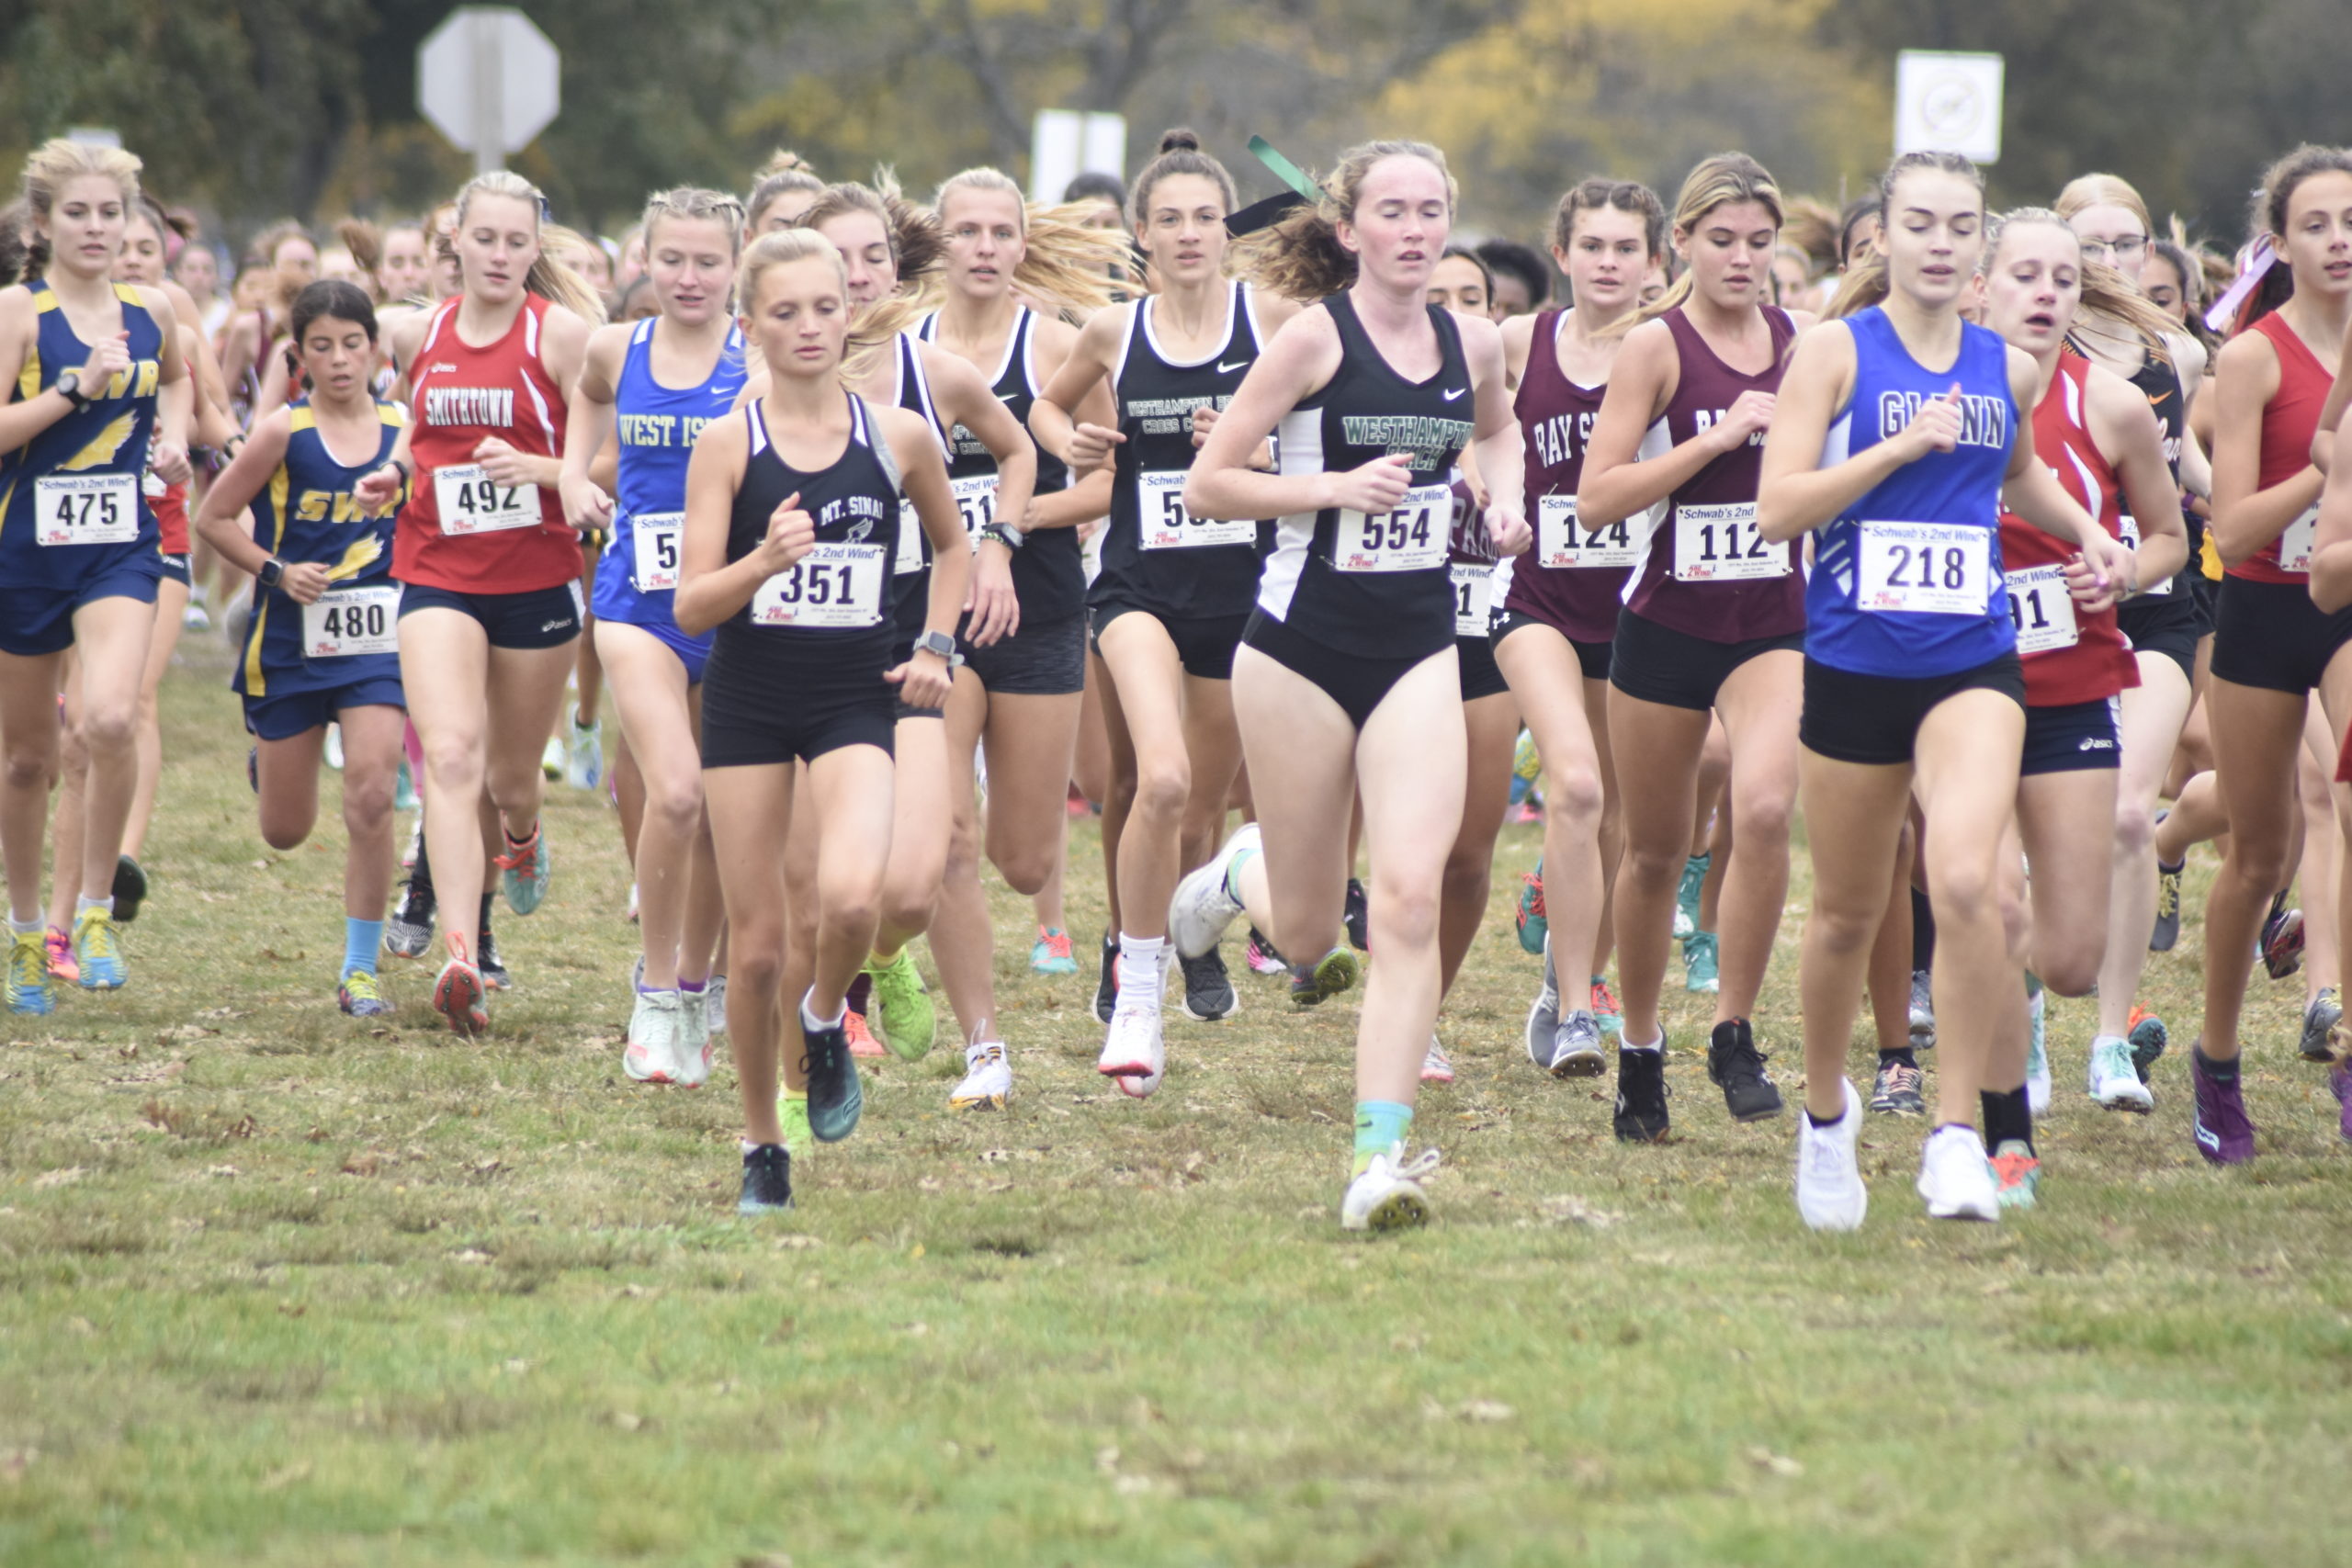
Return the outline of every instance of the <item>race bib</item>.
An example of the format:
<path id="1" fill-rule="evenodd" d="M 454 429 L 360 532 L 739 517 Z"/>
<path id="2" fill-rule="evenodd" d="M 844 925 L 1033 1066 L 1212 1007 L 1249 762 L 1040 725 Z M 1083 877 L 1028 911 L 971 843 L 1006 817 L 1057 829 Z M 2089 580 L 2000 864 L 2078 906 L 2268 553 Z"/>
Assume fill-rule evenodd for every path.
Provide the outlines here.
<path id="1" fill-rule="evenodd" d="M 36 489 L 36 538 L 40 546 L 107 545 L 135 542 L 139 530 L 138 477 L 129 473 L 56 475 L 38 479 Z"/>
<path id="2" fill-rule="evenodd" d="M 1753 502 L 1713 504 L 1683 504 L 1674 507 L 1676 581 L 1686 582 L 1762 580 L 1784 576 L 1792 570 L 1789 546 L 1765 542 L 1758 530 Z"/>
<path id="3" fill-rule="evenodd" d="M 335 589 L 322 593 L 317 601 L 302 606 L 302 651 L 306 659 L 329 659 L 368 654 L 397 654 L 398 649 L 397 622 L 402 590 L 396 584 Z"/>
<path id="4" fill-rule="evenodd" d="M 2007 572 L 2004 577 L 2009 615 L 2016 631 L 2018 650 L 2021 656 L 2041 653 L 2075 646 L 2080 637 L 2073 603 L 2061 566 L 2050 565 Z"/>
<path id="5" fill-rule="evenodd" d="M 1350 572 L 1395 572 L 1434 570 L 1448 564 L 1453 499 L 1451 486 L 1443 483 L 1411 488 L 1393 511 L 1372 514 L 1344 509 L 1340 512 L 1331 561 L 1335 570 Z"/>
<path id="6" fill-rule="evenodd" d="M 2286 526 L 2279 536 L 2278 552 L 2280 569 L 2285 571 L 2309 573 L 2313 550 L 2319 507 L 2316 503 Z"/>
<path id="7" fill-rule="evenodd" d="M 1487 637 L 1492 565 L 1486 563 L 1453 562 L 1451 570 L 1457 637 L 1484 640 Z"/>
<path id="8" fill-rule="evenodd" d="M 1959 525 L 1900 522 L 1861 522 L 1860 526 L 1857 605 L 1863 611 L 1984 615 L 1990 561 L 1990 530 Z"/>
<path id="9" fill-rule="evenodd" d="M 2136 552 L 2142 543 L 2142 536 L 2135 519 L 2128 514 L 2120 516 L 2119 525 L 2121 540 L 2127 547 Z M 2138 597 L 2150 597 L 2170 594 L 2173 591 L 2175 579 L 2168 577 L 2154 586 L 2143 586 Z"/>
<path id="10" fill-rule="evenodd" d="M 995 473 L 951 479 L 951 488 L 973 549 L 977 552 L 980 540 L 980 530 L 994 520 L 999 478 Z"/>
<path id="11" fill-rule="evenodd" d="M 1183 506 L 1182 492 L 1187 474 L 1182 470 L 1145 470 L 1137 473 L 1141 546 L 1146 549 L 1181 548 L 1256 544 L 1257 524 L 1249 519 L 1226 521 L 1193 518 Z"/>
<path id="12" fill-rule="evenodd" d="M 675 591 L 679 584 L 683 513 L 664 513 L 632 516 L 630 520 L 634 551 L 633 580 L 639 592 Z"/>
<path id="13" fill-rule="evenodd" d="M 1575 495 L 1552 494 L 1538 498 L 1538 565 L 1547 569 L 1630 568 L 1637 564 L 1641 549 L 1632 538 L 1626 519 L 1599 529 L 1585 529 L 1577 519 Z"/>
<path id="14" fill-rule="evenodd" d="M 905 575 L 922 571 L 925 564 L 923 554 L 923 537 L 919 512 L 913 502 L 902 500 L 893 567 L 893 575 Z"/>
<path id="15" fill-rule="evenodd" d="M 435 500 L 442 534 L 455 536 L 537 526 L 542 520 L 537 486 L 530 485 L 503 485 L 491 478 L 480 464 L 437 468 L 433 476 Z"/>
<path id="16" fill-rule="evenodd" d="M 755 626 L 831 629 L 862 629 L 881 624 L 886 549 L 878 544 L 820 543 L 789 570 L 772 576 L 754 592 L 750 614 Z"/>

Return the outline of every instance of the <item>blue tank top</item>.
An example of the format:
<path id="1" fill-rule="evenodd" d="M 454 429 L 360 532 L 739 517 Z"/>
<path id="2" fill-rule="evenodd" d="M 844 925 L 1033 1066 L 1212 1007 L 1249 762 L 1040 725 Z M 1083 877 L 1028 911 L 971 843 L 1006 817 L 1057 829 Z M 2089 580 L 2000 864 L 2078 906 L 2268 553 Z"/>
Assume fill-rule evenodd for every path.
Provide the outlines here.
<path id="1" fill-rule="evenodd" d="M 628 341 L 614 399 L 618 453 L 616 506 L 610 538 L 597 570 L 593 607 L 599 619 L 675 631 L 673 606 L 688 464 L 695 438 L 706 424 L 729 412 L 747 378 L 744 339 L 733 326 L 709 378 L 684 390 L 664 386 L 653 376 L 651 358 L 658 317 L 638 323 Z M 708 636 L 688 641 L 708 648 Z"/>
<path id="2" fill-rule="evenodd" d="M 131 364 L 103 387 L 81 389 L 93 400 L 65 415 L 15 451 L 0 457 L 0 587 L 71 589 L 137 555 L 157 557 L 161 530 L 141 495 L 141 482 L 156 425 L 164 336 L 136 285 L 114 285 Z M 85 366 L 93 350 L 77 337 L 60 301 L 43 280 L 28 283 L 38 312 L 36 339 L 9 400 L 27 402 L 54 384 L 61 373 Z"/>
<path id="3" fill-rule="evenodd" d="M 1829 468 L 1903 431 L 1922 404 L 1960 384 L 1962 401 L 1962 436 L 1951 453 L 1932 453 L 1896 470 L 1821 530 L 1806 598 L 1808 658 L 1842 671 L 1888 677 L 1949 675 L 1991 661 L 2016 647 L 2004 589 L 1999 542 L 2000 494 L 2018 421 L 2003 339 L 1988 330 L 1963 322 L 1959 359 L 1948 369 L 1932 372 L 1913 359 L 1882 310 L 1874 307 L 1845 320 L 1856 345 L 1856 371 L 1851 399 L 1831 423 L 1820 464 Z"/>
<path id="4" fill-rule="evenodd" d="M 231 685 L 250 698 L 274 697 L 343 687 L 362 681 L 400 678 L 396 627 L 400 589 L 390 576 L 398 503 L 374 517 L 364 514 L 353 493 L 360 479 L 389 458 L 406 417 L 398 404 L 378 399 L 378 440 L 357 463 L 345 464 L 327 447 L 309 398 L 289 405 L 289 435 L 279 468 L 251 504 L 255 543 L 284 562 L 328 565 L 333 585 L 318 604 L 306 608 L 279 588 L 261 592 Z"/>

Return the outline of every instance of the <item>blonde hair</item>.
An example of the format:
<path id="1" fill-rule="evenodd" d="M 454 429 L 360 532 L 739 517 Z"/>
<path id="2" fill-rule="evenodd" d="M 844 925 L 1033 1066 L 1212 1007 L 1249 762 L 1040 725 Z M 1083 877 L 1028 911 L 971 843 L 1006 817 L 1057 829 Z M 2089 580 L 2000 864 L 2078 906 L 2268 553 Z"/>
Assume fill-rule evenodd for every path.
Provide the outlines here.
<path id="1" fill-rule="evenodd" d="M 2091 207 L 2105 205 L 2118 206 L 2131 212 L 2140 222 L 2143 235 L 2151 240 L 2156 237 L 2147 208 L 2136 189 L 2121 177 L 2099 172 L 2078 176 L 2063 186 L 2052 207 L 2057 217 L 2066 221 Z"/>
<path id="2" fill-rule="evenodd" d="M 2180 331 L 2179 324 L 2152 303 L 2126 276 L 2109 265 L 2083 258 L 2079 267 L 2081 311 L 2116 323 L 2139 335 L 2150 358 L 2170 363 L 2165 334 Z M 2017 228 L 2032 225 L 2053 227 L 2074 238 L 2074 231 L 2058 210 L 2020 207 L 1993 218 L 1978 267 L 1979 276 L 1988 275 L 1996 265 L 2004 243 Z"/>
<path id="3" fill-rule="evenodd" d="M 1246 268 L 1266 288 L 1291 298 L 1310 302 L 1340 292 L 1356 282 L 1360 259 L 1337 240 L 1337 224 L 1353 220 L 1365 178 L 1377 164 L 1393 157 L 1416 157 L 1434 166 L 1443 177 L 1450 213 L 1458 200 L 1458 187 L 1441 150 L 1427 142 L 1401 140 L 1379 140 L 1358 144 L 1344 151 L 1333 171 L 1320 182 L 1322 196 L 1314 205 L 1295 208 L 1275 223 L 1241 242 Z"/>
<path id="4" fill-rule="evenodd" d="M 993 167 L 973 167 L 952 175 L 935 190 L 932 209 L 943 226 L 948 198 L 958 190 L 978 190 L 1010 195 L 1018 211 L 1025 245 L 1023 259 L 1012 276 L 1017 292 L 1075 313 L 1098 310 L 1112 302 L 1111 265 L 1130 261 L 1126 237 L 1118 231 L 1091 228 L 1085 220 L 1098 210 L 1099 203 L 1085 201 L 1052 206 L 1031 206 L 1023 200 L 1019 185 Z"/>
<path id="5" fill-rule="evenodd" d="M 838 284 L 846 289 L 846 269 L 837 248 L 811 228 L 803 226 L 770 231 L 758 237 L 746 251 L 739 281 L 739 297 L 742 310 L 748 315 L 758 301 L 760 285 L 765 274 L 778 266 L 820 259 L 830 266 Z M 911 324 L 916 311 L 902 299 L 876 303 L 848 324 L 839 375 L 846 386 L 861 385 L 877 367 L 881 354 L 892 346 L 900 332 Z"/>
<path id="6" fill-rule="evenodd" d="M 1726 205 L 1755 202 L 1770 212 L 1776 232 L 1783 222 L 1784 211 L 1781 192 L 1771 175 L 1758 162 L 1744 152 L 1731 152 L 1707 157 L 1692 168 L 1680 187 L 1671 220 L 1671 234 L 1679 237 L 1690 236 L 1706 215 Z M 1683 304 L 1695 288 L 1695 273 L 1687 267 L 1662 297 L 1627 319 L 1628 326 L 1657 318 Z"/>
<path id="7" fill-rule="evenodd" d="M 526 202 L 531 208 L 540 249 L 525 279 L 525 289 L 577 313 L 593 324 L 605 321 L 602 299 L 590 284 L 560 256 L 566 246 L 589 246 L 593 242 L 571 231 L 546 221 L 546 201 L 540 190 L 521 175 L 506 169 L 480 173 L 460 188 L 456 197 L 451 242 L 463 228 L 471 198 L 481 194 Z"/>
<path id="8" fill-rule="evenodd" d="M 28 158 L 22 173 L 21 191 L 30 220 L 25 224 L 26 276 L 32 278 L 44 273 L 51 257 L 50 243 L 39 226 L 51 217 L 57 193 L 74 180 L 89 175 L 109 178 L 122 193 L 127 213 L 135 207 L 141 193 L 138 176 L 143 165 L 138 157 L 125 151 L 58 138 L 45 142 Z"/>
<path id="9" fill-rule="evenodd" d="M 731 195 L 705 187 L 678 187 L 650 195 L 636 230 L 650 248 L 650 237 L 657 223 L 663 219 L 718 222 L 726 231 L 730 254 L 740 254 L 747 217 L 744 204 Z"/>

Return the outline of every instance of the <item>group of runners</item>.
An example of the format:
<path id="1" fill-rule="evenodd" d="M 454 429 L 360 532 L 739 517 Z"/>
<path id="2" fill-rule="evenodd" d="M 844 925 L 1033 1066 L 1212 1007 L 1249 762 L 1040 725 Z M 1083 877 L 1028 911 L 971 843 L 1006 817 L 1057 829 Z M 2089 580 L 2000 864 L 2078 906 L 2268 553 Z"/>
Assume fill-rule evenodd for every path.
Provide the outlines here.
<path id="1" fill-rule="evenodd" d="M 120 988 L 160 753 L 154 702 L 207 549 L 233 626 L 262 836 L 282 849 L 308 837 L 333 748 L 348 842 L 339 1006 L 358 1018 L 392 1010 L 378 954 L 432 958 L 431 1010 L 471 1036 L 507 978 L 489 930 L 494 891 L 519 916 L 548 896 L 547 748 L 600 786 L 602 692 L 620 721 L 613 773 L 640 937 L 622 1066 L 645 1083 L 699 1086 L 726 1039 L 744 1103 L 742 1210 L 789 1207 L 793 1158 L 858 1126 L 862 1052 L 923 1057 L 941 1029 L 914 948 L 925 944 L 966 1052 L 953 1108 L 1001 1109 L 1014 1091 L 982 861 L 1039 910 L 1038 968 L 1075 970 L 1060 908 L 1072 774 L 1096 774 L 1107 908 L 1096 997 L 1102 1076 L 1135 1099 L 1160 1091 L 1170 1050 L 1241 1007 L 1225 938 L 1307 1008 L 1362 986 L 1345 1227 L 1419 1224 L 1436 1151 L 1411 1152 L 1419 1087 L 1453 1077 L 1438 1023 L 1481 921 L 1513 781 L 1540 763 L 1544 854 L 1519 897 L 1519 941 L 1541 964 L 1523 1044 L 1534 1071 L 1614 1080 L 1617 1138 L 1668 1136 L 1663 999 L 1670 983 L 1713 997 L 1705 1068 L 1738 1122 L 1786 1114 L 1753 1021 L 1783 919 L 1797 807 L 1810 822 L 1794 1200 L 1807 1226 L 1852 1229 L 1868 1205 L 1855 1149 L 1866 1112 L 1928 1118 L 1917 1190 L 1932 1216 L 1985 1220 L 2036 1201 L 2051 1079 L 2043 997 L 2098 995 L 2081 1091 L 2102 1107 L 2148 1111 L 2167 1028 L 2133 1004 L 2148 953 L 2175 940 L 2187 847 L 2215 840 L 2199 1029 L 2186 1068 L 2197 1149 L 2218 1165 L 2254 1157 L 2238 1027 L 2251 967 L 2309 971 L 2301 1054 L 2327 1065 L 2352 1138 L 2352 1079 L 2336 1057 L 2343 742 L 2352 705 L 2352 483 L 2329 464 L 2352 386 L 2352 151 L 2303 146 L 2265 175 L 2244 252 L 2218 265 L 2162 234 L 2122 179 L 2086 175 L 2041 207 L 1994 213 L 1965 159 L 1910 153 L 1835 221 L 1789 200 L 1752 157 L 1706 158 L 1668 204 L 1639 183 L 1588 178 L 1559 199 L 1545 277 L 1521 247 L 1454 244 L 1457 187 L 1438 149 L 1385 140 L 1344 152 L 1311 198 L 1250 208 L 1191 132 L 1170 131 L 1130 186 L 1043 207 L 992 168 L 954 175 L 923 204 L 779 158 L 749 193 L 661 192 L 617 254 L 557 226 L 519 175 L 481 174 L 421 223 L 261 237 L 249 310 L 225 311 L 130 153 L 61 140 L 32 154 L 0 254 L 0 827 L 11 913 L 8 1010 L 48 1014 L 63 988 Z M 1867 1098 L 1846 1075 L 1865 1005 L 1879 1045 Z M 423 825 L 404 858 L 393 822 L 413 782 Z M 1800 216 L 1824 231 L 1826 259 L 1788 242 Z"/>

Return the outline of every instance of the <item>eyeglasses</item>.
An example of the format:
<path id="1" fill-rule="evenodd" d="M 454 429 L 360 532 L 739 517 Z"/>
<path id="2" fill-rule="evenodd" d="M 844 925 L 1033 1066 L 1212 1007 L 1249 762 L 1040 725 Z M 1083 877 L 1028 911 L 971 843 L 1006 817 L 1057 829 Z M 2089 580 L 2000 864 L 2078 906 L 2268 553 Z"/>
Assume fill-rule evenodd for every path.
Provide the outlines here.
<path id="1" fill-rule="evenodd" d="M 2143 254 L 2150 243 L 2146 236 L 2126 236 L 2111 241 L 2084 239 L 2079 243 L 2085 258 L 2109 263 L 2125 263 Z"/>

